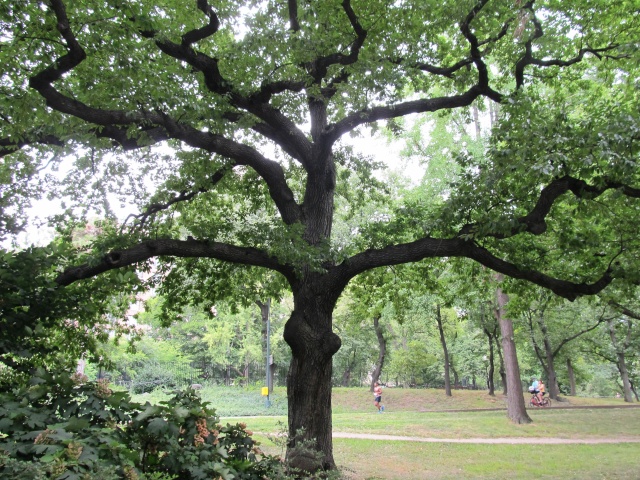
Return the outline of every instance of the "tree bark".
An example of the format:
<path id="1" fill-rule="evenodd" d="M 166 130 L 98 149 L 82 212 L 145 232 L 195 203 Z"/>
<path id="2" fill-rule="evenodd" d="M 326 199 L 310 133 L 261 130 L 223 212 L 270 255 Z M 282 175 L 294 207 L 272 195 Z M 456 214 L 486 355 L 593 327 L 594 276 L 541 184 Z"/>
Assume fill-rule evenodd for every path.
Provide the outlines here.
<path id="1" fill-rule="evenodd" d="M 331 401 L 332 357 L 341 347 L 340 338 L 331 331 L 331 313 L 338 297 L 306 287 L 294 292 L 294 310 L 285 326 L 284 338 L 291 348 L 292 358 L 287 378 L 288 412 L 289 436 L 286 457 L 292 466 L 309 472 L 337 468 L 333 457 L 332 438 Z M 318 452 L 322 455 L 318 459 Z"/>
<path id="2" fill-rule="evenodd" d="M 443 351 L 444 363 L 444 372 L 445 390 L 446 396 L 452 396 L 451 388 L 450 375 L 450 367 L 449 356 L 446 341 L 444 334 L 443 325 L 441 315 L 441 308 L 438 303 L 436 306 L 436 319 L 441 343 Z"/>
<path id="3" fill-rule="evenodd" d="M 379 323 L 381 316 L 380 314 L 376 314 L 373 319 L 374 328 L 378 342 L 379 348 L 378 358 L 372 375 L 372 379 L 370 387 L 370 391 L 373 392 L 375 382 L 378 382 L 383 368 L 386 356 L 386 350 L 387 346 L 385 337 L 384 337 L 382 329 Z"/>
<path id="4" fill-rule="evenodd" d="M 574 371 L 571 360 L 570 358 L 567 358 L 567 369 L 570 387 L 570 395 L 572 396 L 576 396 L 576 383 Z"/>
<path id="5" fill-rule="evenodd" d="M 514 337 L 513 324 L 511 320 L 505 317 L 505 307 L 508 302 L 508 297 L 499 287 L 496 292 L 497 300 L 496 317 L 499 323 L 502 337 L 502 346 L 506 369 L 506 385 L 508 385 L 507 402 L 507 414 L 509 419 L 513 422 L 518 424 L 531 423 L 532 421 L 528 415 L 525 406 L 523 393 Z"/>

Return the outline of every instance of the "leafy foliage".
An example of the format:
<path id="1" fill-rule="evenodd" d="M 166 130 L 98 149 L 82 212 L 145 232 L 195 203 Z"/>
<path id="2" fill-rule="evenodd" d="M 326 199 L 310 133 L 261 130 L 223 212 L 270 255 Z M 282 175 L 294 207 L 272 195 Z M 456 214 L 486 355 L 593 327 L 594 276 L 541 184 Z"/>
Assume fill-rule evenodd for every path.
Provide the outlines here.
<path id="1" fill-rule="evenodd" d="M 138 277 L 132 272 L 123 272 L 68 289 L 61 289 L 55 281 L 60 263 L 76 249 L 59 240 L 46 247 L 34 247 L 20 251 L 0 251 L 0 358 L 0 362 L 17 375 L 28 372 L 37 367 L 50 366 L 73 368 L 77 360 L 85 354 L 98 356 L 100 341 L 105 342 L 111 332 L 120 337 L 125 333 L 135 336 L 135 331 L 116 319 L 122 318 L 131 298 L 130 294 L 139 286 Z M 0 383 L 0 390 L 7 385 Z M 120 292 L 113 292 L 119 288 Z"/>
<path id="2" fill-rule="evenodd" d="M 283 466 L 277 458 L 262 455 L 257 443 L 243 424 L 221 426 L 215 411 L 192 390 L 177 392 L 172 398 L 157 405 L 133 403 L 126 392 L 112 391 L 105 381 L 89 382 L 77 375 L 53 374 L 40 370 L 27 386 L 0 394 L 0 473 L 4 478 L 36 480 L 43 477 L 59 479 L 163 479 L 209 479 L 213 476 L 227 480 L 275 478 L 284 473 Z"/>

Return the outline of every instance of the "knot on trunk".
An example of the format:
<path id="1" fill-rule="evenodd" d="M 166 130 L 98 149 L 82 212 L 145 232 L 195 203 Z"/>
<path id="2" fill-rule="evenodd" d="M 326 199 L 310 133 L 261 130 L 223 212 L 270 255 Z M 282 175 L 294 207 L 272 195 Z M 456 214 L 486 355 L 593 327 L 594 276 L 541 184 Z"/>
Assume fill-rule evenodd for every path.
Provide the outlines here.
<path id="1" fill-rule="evenodd" d="M 330 328 L 317 325 L 313 325 L 308 322 L 300 315 L 298 315 L 294 312 L 291 317 L 286 323 L 284 331 L 284 339 L 291 348 L 294 357 L 298 357 L 305 356 L 309 354 L 320 355 L 326 358 L 332 357 L 341 347 L 341 341 L 339 336 L 332 332 Z"/>

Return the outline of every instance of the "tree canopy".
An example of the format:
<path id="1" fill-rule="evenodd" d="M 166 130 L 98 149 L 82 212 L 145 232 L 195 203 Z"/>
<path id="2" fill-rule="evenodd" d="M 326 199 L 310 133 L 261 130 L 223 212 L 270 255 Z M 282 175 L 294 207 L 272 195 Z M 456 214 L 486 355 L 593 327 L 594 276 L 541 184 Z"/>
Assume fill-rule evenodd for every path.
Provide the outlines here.
<path id="1" fill-rule="evenodd" d="M 353 277 L 374 268 L 443 257 L 466 257 L 511 278 L 530 281 L 568 299 L 599 292 L 617 278 L 635 279 L 638 182 L 638 14 L 633 1 L 618 1 L 602 9 L 598 1 L 504 0 L 427 1 L 345 0 L 341 2 L 219 1 L 50 0 L 6 3 L 0 8 L 1 44 L 0 153 L 5 160 L 3 215 L 21 209 L 21 192 L 6 193 L 16 179 L 25 184 L 41 168 L 68 170 L 62 183 L 49 176 L 51 194 L 64 195 L 86 210 L 113 217 L 109 199 L 133 196 L 141 210 L 88 247 L 81 248 L 56 279 L 61 287 L 123 267 L 156 268 L 158 282 L 167 282 L 183 268 L 211 279 L 221 295 L 242 266 L 277 271 L 293 293 L 295 307 L 283 334 L 293 353 L 288 385 L 290 434 L 303 427 L 325 456 L 321 466 L 334 467 L 331 443 L 330 400 L 331 359 L 341 341 L 331 330 L 331 314 L 339 296 Z M 349 135 L 358 136 L 407 116 L 486 106 L 488 102 L 500 105 L 499 121 L 488 150 L 451 149 L 450 161 L 461 164 L 456 181 L 446 195 L 391 197 L 387 213 L 370 216 L 351 232 L 351 242 L 334 242 L 333 228 L 337 204 L 348 212 L 358 209 L 364 193 L 383 194 L 371 171 L 376 164 L 342 139 Z M 82 211 L 70 209 L 58 221 L 68 221 Z M 316 468 L 309 459 L 297 458 L 300 467 Z M 0 227 L 7 232 L 16 227 L 4 220 Z M 295 461 L 296 451 L 292 443 L 287 454 Z"/>

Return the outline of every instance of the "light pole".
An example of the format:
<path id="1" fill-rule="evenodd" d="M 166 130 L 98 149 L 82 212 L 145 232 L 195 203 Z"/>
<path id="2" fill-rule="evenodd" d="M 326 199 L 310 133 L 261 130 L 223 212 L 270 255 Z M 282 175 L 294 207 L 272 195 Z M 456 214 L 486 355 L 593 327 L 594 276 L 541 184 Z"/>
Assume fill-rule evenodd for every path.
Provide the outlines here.
<path id="1" fill-rule="evenodd" d="M 270 393 L 272 388 L 270 371 L 271 367 L 270 340 L 270 298 L 267 302 L 267 309 L 266 332 L 266 384 L 267 388 L 266 405 L 267 409 L 271 405 L 270 398 Z"/>

